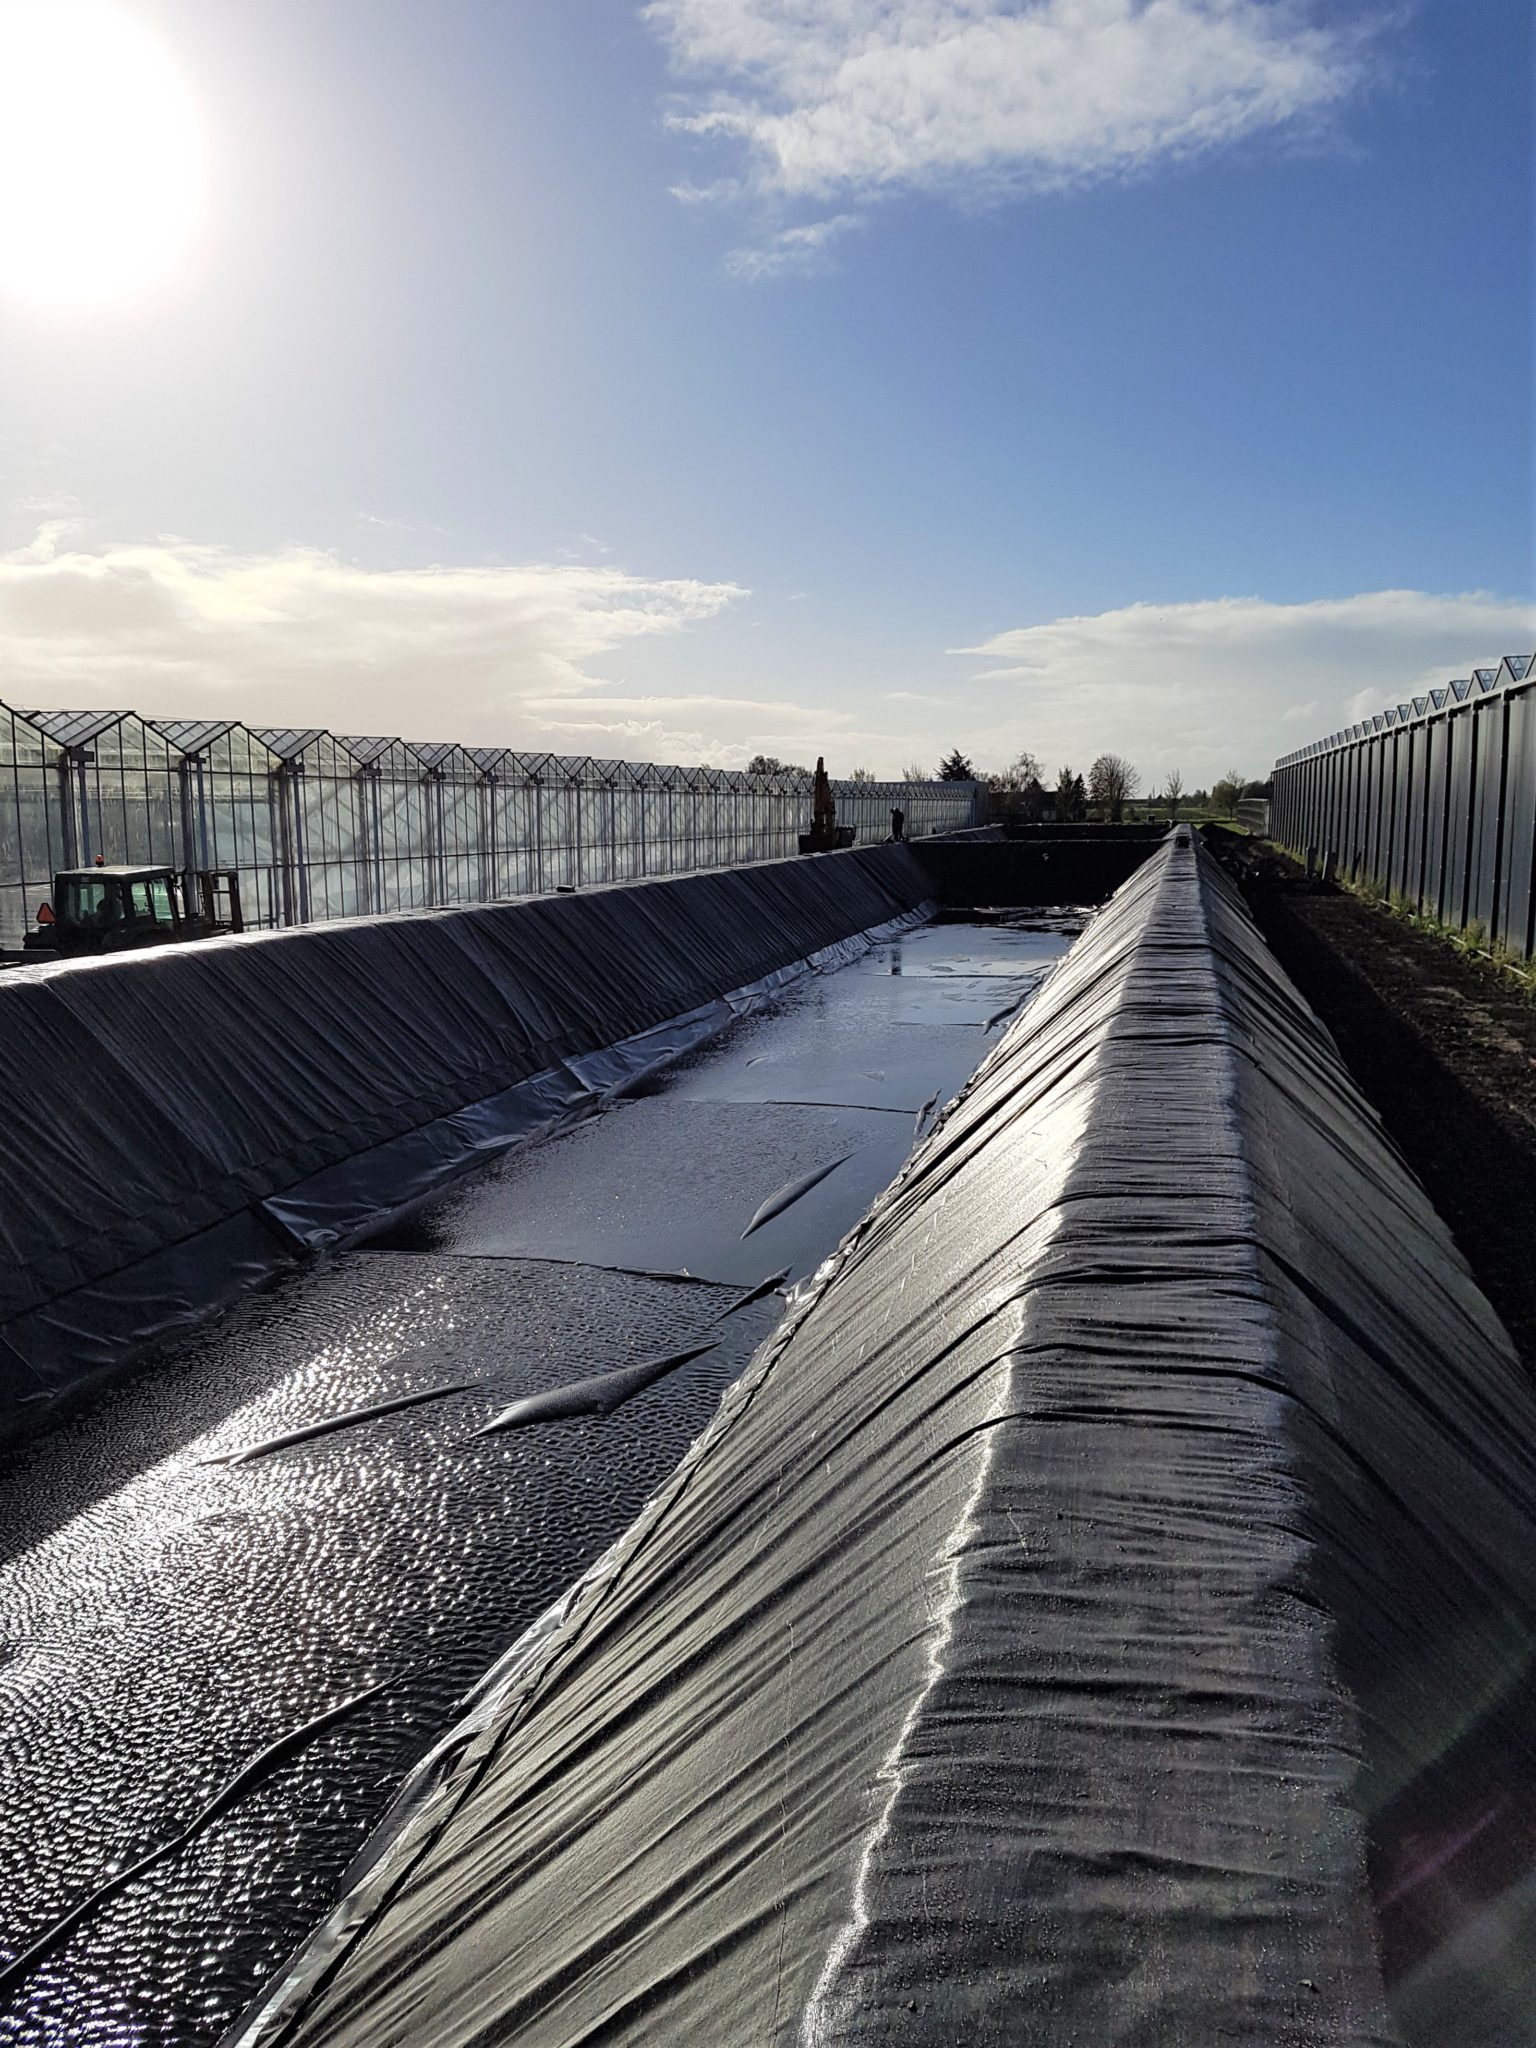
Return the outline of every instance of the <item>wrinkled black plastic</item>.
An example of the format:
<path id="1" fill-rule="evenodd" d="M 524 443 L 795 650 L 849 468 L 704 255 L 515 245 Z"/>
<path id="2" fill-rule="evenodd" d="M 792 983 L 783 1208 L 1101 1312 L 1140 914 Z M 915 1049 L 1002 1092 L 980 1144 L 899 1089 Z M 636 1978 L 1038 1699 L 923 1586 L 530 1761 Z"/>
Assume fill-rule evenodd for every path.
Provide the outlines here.
<path id="1" fill-rule="evenodd" d="M 636 1069 L 698 1044 L 807 963 L 922 906 L 929 886 L 906 847 L 891 846 L 471 909 L 348 922 L 16 971 L 0 979 L 0 1126 L 0 1423 L 29 1394 L 66 1391 L 178 1322 L 191 1320 L 304 1249 L 344 1241 L 493 1151 L 586 1107 Z"/>
<path id="2" fill-rule="evenodd" d="M 1512 1696 L 1533 1646 L 1532 1396 L 1507 1339 L 1442 1227 L 1222 877 L 1182 831 L 1120 892 L 731 1393 L 712 1427 L 625 1539 L 515 1652 L 404 1798 L 345 1901 L 238 2036 L 246 2048 L 622 2042 L 1288 2048 L 1390 2041 L 1366 1881 L 1367 1822 Z"/>

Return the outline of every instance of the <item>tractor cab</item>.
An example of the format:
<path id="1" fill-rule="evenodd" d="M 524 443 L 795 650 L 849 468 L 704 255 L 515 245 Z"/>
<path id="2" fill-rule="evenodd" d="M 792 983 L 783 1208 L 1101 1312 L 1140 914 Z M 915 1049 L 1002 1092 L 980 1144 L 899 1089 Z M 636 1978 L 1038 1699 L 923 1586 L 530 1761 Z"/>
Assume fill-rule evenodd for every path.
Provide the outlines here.
<path id="1" fill-rule="evenodd" d="M 59 872 L 55 877 L 52 901 L 39 907 L 37 927 L 24 938 L 27 952 L 68 956 L 174 942 L 185 936 L 175 872 L 164 867 L 101 866 Z"/>
<path id="2" fill-rule="evenodd" d="M 173 868 L 162 866 L 97 865 L 56 873 L 52 899 L 39 906 L 36 928 L 24 936 L 24 957 L 33 959 L 106 953 L 207 937 L 220 930 L 241 930 L 237 880 L 233 875 L 197 874 L 202 902 L 190 913 L 183 899 L 182 879 Z M 219 918 L 216 883 L 228 883 L 231 915 Z"/>

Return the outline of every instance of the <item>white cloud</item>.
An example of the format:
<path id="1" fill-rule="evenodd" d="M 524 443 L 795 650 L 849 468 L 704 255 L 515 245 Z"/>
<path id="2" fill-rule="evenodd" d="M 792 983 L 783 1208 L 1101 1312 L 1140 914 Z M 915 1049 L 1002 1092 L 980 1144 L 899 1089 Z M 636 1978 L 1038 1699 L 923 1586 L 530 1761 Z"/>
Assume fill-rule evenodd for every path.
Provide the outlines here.
<path id="1" fill-rule="evenodd" d="M 575 561 L 590 554 L 609 555 L 612 551 L 611 547 L 596 536 L 583 532 L 577 532 L 553 551 L 560 562 Z"/>
<path id="2" fill-rule="evenodd" d="M 71 493 L 59 491 L 23 497 L 15 501 L 15 510 L 21 514 L 40 519 L 68 520 L 78 517 L 83 509 L 79 500 Z"/>
<path id="3" fill-rule="evenodd" d="M 759 752 L 786 758 L 812 758 L 830 745 L 850 758 L 866 744 L 867 736 L 856 731 L 854 711 L 825 705 L 697 692 L 675 696 L 650 693 L 531 701 L 527 709 L 539 722 L 539 745 L 551 751 L 738 768 Z"/>
<path id="4" fill-rule="evenodd" d="M 1204 782 L 1232 765 L 1259 776 L 1281 755 L 1386 706 L 1536 643 L 1536 605 L 1479 592 L 1444 595 L 1392 589 L 1291 605 L 1247 597 L 1159 606 L 1145 604 L 998 633 L 961 653 L 985 657 L 987 665 L 971 683 L 1007 690 L 1007 710 L 977 715 L 972 751 L 988 761 L 1024 744 L 1056 764 L 1066 757 L 1078 767 L 1102 750 L 1132 757 L 1146 780 L 1178 766 L 1192 782 Z"/>
<path id="5" fill-rule="evenodd" d="M 833 649 L 819 671 L 797 658 L 795 696 L 781 695 L 775 648 L 750 657 L 745 613 L 736 612 L 737 637 L 689 652 L 676 637 L 727 612 L 747 593 L 733 583 L 643 578 L 601 562 L 366 570 L 310 548 L 249 555 L 181 539 L 95 545 L 79 520 L 54 519 L 0 561 L 0 677 L 7 702 L 55 707 L 130 706 L 151 715 L 205 715 L 630 758 L 740 766 L 755 752 L 896 771 L 907 757 L 937 758 L 957 743 L 983 765 L 1000 765 L 1027 745 L 1053 768 L 1111 749 L 1130 756 L 1150 782 L 1176 765 L 1196 785 L 1234 765 L 1261 774 L 1278 754 L 1480 664 L 1536 646 L 1536 606 L 1487 595 L 1383 591 L 1292 605 L 1245 597 L 1158 606 L 1145 604 L 1001 631 L 960 652 L 966 664 L 911 658 L 896 675 L 881 658 L 853 664 Z M 709 679 L 695 692 L 678 680 L 690 672 Z"/>
<path id="6" fill-rule="evenodd" d="M 435 524 L 417 525 L 406 521 L 359 511 L 358 523 L 367 528 L 405 534 L 427 533 L 444 537 L 447 529 Z"/>
<path id="7" fill-rule="evenodd" d="M 743 166 L 735 187 L 780 200 L 857 201 L 905 187 L 989 194 L 1060 189 L 1195 156 L 1250 136 L 1324 120 L 1365 82 L 1363 32 L 1305 0 L 875 0 L 652 0 L 644 11 L 697 91 L 669 120 L 674 129 L 736 148 Z M 682 188 L 693 201 L 720 194 L 720 183 Z"/>
<path id="8" fill-rule="evenodd" d="M 8 703 L 49 708 L 132 707 L 150 716 L 201 715 L 475 742 L 548 747 L 551 709 L 568 699 L 570 720 L 588 718 L 582 700 L 616 685 L 592 669 L 630 644 L 710 619 L 745 593 L 735 584 L 639 577 L 609 566 L 569 564 L 369 571 L 307 547 L 254 555 L 186 541 L 85 545 L 77 522 L 45 523 L 31 544 L 0 556 L 0 670 Z"/>
<path id="9" fill-rule="evenodd" d="M 771 234 L 762 245 L 737 247 L 725 257 L 725 268 L 729 274 L 750 283 L 783 276 L 814 274 L 827 266 L 826 250 L 832 241 L 861 224 L 853 214 L 843 214 L 823 220 L 784 229 Z"/>

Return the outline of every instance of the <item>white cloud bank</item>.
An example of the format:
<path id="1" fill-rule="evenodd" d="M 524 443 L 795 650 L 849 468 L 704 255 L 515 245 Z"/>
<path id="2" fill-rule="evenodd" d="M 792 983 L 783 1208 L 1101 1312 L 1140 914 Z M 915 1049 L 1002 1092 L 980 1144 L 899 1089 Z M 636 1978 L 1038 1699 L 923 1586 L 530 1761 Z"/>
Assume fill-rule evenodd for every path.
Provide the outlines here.
<path id="1" fill-rule="evenodd" d="M 1162 606 L 1142 604 L 998 632 L 953 657 L 911 649 L 895 671 L 875 648 L 856 683 L 840 668 L 813 678 L 799 655 L 794 698 L 762 686 L 693 690 L 605 673 L 626 651 L 718 618 L 747 594 L 736 583 L 646 579 L 600 563 L 364 570 L 316 549 L 251 555 L 185 540 L 89 545 L 75 522 L 51 521 L 28 546 L 0 555 L 0 690 L 12 706 L 132 708 L 150 716 L 205 716 L 636 759 L 741 766 L 755 751 L 895 774 L 909 758 L 936 760 L 957 743 L 983 767 L 1000 766 L 1027 745 L 1053 768 L 1111 749 L 1130 756 L 1150 784 L 1176 765 L 1193 785 L 1235 766 L 1259 775 L 1284 751 L 1480 664 L 1536 646 L 1536 606 L 1488 596 L 1389 591 L 1293 605 L 1242 597 Z M 684 661 L 662 645 L 644 666 L 649 677 Z M 759 652 L 749 673 L 773 677 L 772 649 Z"/>
<path id="2" fill-rule="evenodd" d="M 958 653 L 986 658 L 964 695 L 971 700 L 977 685 L 1008 692 L 1007 703 L 978 716 L 974 753 L 991 762 L 1027 746 L 1057 767 L 1064 758 L 1081 768 L 1100 750 L 1130 756 L 1149 787 L 1176 766 L 1190 783 L 1207 783 L 1230 766 L 1263 776 L 1277 757 L 1373 712 L 1536 643 L 1536 604 L 1476 593 L 1442 595 L 1394 589 L 1308 603 L 1279 604 L 1248 597 L 1160 606 L 1143 604 L 1006 631 Z"/>
<path id="3" fill-rule="evenodd" d="M 623 730 L 583 707 L 593 691 L 612 692 L 615 680 L 594 675 L 590 667 L 642 638 L 674 633 L 715 616 L 746 593 L 734 584 L 640 578 L 613 567 L 572 563 L 370 571 L 311 548 L 250 555 L 180 539 L 87 546 L 73 522 L 49 522 L 29 545 L 0 555 L 0 675 L 9 704 L 45 708 L 130 707 L 150 716 L 233 716 L 255 724 L 307 726 L 557 750 L 561 735 L 590 730 L 593 753 L 603 732 Z"/>
<path id="4" fill-rule="evenodd" d="M 681 194 L 693 200 L 748 191 L 773 201 L 860 202 L 904 187 L 986 196 L 1066 188 L 1200 155 L 1260 133 L 1319 123 L 1362 87 L 1366 74 L 1361 29 L 1301 0 L 860 0 L 653 0 L 643 11 L 696 91 L 669 125 L 738 151 L 739 178 Z"/>

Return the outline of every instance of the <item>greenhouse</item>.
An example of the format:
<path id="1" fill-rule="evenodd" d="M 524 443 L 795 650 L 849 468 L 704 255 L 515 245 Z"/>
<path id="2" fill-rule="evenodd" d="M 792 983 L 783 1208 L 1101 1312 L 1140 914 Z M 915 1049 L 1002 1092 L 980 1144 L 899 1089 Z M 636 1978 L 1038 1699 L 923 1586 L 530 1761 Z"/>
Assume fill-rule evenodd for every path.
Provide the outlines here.
<path id="1" fill-rule="evenodd" d="M 60 869 L 96 861 L 166 864 L 182 872 L 233 875 L 247 927 L 293 926 L 331 918 L 450 907 L 793 855 L 809 821 L 810 779 L 792 769 L 763 774 L 335 734 L 319 729 L 253 729 L 234 721 L 148 720 L 129 711 L 23 712 L 0 706 L 0 736 L 6 781 L 0 837 L 0 945 L 17 946 Z M 978 784 L 832 780 L 840 820 L 866 845 L 890 836 L 893 809 L 902 810 L 908 837 L 954 831 L 979 823 Z"/>

